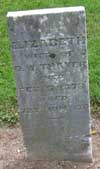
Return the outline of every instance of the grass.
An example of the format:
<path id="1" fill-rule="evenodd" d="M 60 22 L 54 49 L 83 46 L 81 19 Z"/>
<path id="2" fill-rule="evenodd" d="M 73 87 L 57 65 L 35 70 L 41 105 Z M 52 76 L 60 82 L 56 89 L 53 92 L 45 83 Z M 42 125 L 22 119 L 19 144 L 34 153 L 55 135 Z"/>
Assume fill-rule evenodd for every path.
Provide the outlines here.
<path id="1" fill-rule="evenodd" d="M 18 120 L 18 115 L 16 114 L 17 110 L 16 91 L 15 81 L 14 76 L 12 60 L 10 48 L 9 43 L 7 28 L 7 22 L 6 15 L 8 11 L 27 10 L 32 9 L 54 7 L 78 6 L 80 5 L 85 6 L 86 10 L 87 18 L 87 22 L 88 42 L 88 49 L 89 65 L 90 85 L 90 92 L 92 107 L 93 112 L 95 112 L 99 114 L 100 109 L 99 104 L 100 106 L 100 0 L 28 0 L 30 1 L 25 0 L 19 1 L 21 0 L 0 0 L 0 122 L 8 123 L 11 124 L 15 124 Z"/>

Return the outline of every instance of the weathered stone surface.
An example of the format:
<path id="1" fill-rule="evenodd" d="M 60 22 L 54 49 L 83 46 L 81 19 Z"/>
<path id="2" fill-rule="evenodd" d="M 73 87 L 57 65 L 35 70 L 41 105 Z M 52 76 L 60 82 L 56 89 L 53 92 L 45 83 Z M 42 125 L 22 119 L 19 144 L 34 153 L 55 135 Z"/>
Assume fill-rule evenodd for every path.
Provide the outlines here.
<path id="1" fill-rule="evenodd" d="M 9 12 L 7 16 L 8 18 L 8 25 L 11 42 L 17 87 L 18 102 L 19 106 L 21 124 L 23 131 L 24 139 L 29 155 L 34 159 L 39 160 L 46 159 L 50 160 L 54 159 L 61 160 L 92 161 L 92 154 L 90 130 L 90 114 L 89 95 L 88 72 L 87 49 L 86 36 L 85 13 L 84 7 L 72 7 L 70 8 L 60 8 L 15 12 Z"/>

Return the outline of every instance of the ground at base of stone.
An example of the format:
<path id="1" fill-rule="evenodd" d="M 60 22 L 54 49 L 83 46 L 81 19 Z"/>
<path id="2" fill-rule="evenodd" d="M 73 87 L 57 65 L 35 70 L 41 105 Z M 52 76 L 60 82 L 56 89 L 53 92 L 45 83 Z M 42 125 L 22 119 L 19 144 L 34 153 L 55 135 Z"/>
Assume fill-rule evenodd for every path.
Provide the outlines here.
<path id="1" fill-rule="evenodd" d="M 100 120 L 95 118 L 93 118 L 92 121 L 92 128 L 94 132 L 93 133 L 92 138 L 93 136 L 93 163 L 83 163 L 64 161 L 51 161 L 53 162 L 45 161 L 36 161 L 28 160 L 26 157 L 25 153 L 25 149 L 23 145 L 22 133 L 20 127 L 12 128 L 1 128 L 0 131 L 0 169 L 100 169 L 100 131 Z"/>

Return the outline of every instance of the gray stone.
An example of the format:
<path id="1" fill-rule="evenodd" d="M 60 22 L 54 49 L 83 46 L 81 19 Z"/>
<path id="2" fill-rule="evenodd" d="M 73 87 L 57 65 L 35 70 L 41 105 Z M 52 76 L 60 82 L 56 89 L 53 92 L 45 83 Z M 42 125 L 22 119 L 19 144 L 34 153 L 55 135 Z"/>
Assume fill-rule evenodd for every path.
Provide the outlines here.
<path id="1" fill-rule="evenodd" d="M 92 151 L 90 129 L 90 108 L 89 93 L 88 70 L 87 48 L 86 35 L 85 11 L 84 7 L 70 7 L 68 8 L 59 8 L 35 10 L 27 11 L 9 12 L 7 16 L 8 20 L 8 25 L 12 49 L 13 55 L 13 59 L 17 86 L 18 106 L 19 104 L 20 119 L 23 132 L 23 135 L 28 154 L 35 160 L 57 160 L 92 161 Z"/>

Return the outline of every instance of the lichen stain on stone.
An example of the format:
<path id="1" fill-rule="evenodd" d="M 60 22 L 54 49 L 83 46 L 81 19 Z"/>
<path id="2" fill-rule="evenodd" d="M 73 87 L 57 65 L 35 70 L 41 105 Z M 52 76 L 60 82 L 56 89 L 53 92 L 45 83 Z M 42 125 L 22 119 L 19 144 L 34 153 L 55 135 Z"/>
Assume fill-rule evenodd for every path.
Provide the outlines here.
<path id="1" fill-rule="evenodd" d="M 48 18 L 47 16 L 44 16 L 40 19 L 40 23 L 42 24 L 49 19 Z"/>

